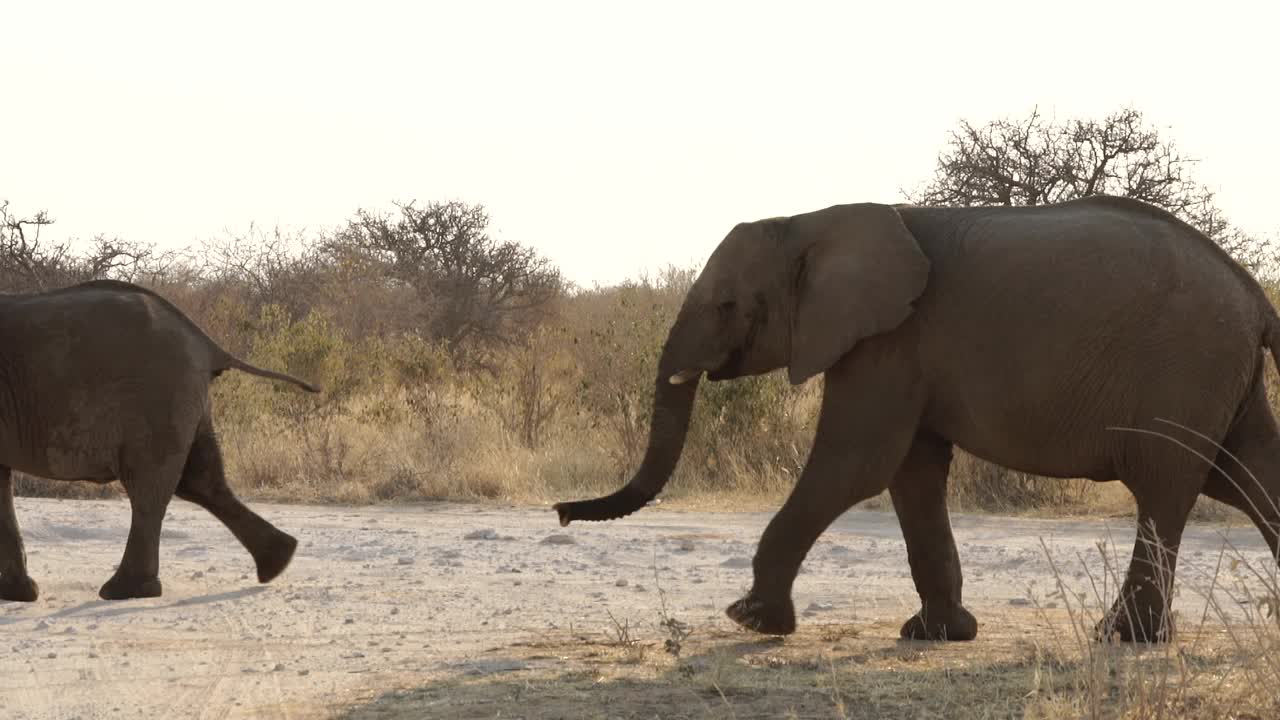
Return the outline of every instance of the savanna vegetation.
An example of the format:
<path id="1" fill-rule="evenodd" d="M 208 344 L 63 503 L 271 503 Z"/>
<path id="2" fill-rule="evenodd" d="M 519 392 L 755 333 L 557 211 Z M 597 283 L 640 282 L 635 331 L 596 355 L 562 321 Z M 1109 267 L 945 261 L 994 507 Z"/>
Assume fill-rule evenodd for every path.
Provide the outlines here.
<path id="1" fill-rule="evenodd" d="M 410 202 L 386 212 L 358 208 L 342 226 L 296 235 L 254 227 L 173 252 L 114 238 L 50 243 L 51 216 L 0 205 L 0 292 L 30 292 L 104 276 L 138 282 L 169 297 L 226 347 L 255 363 L 319 382 L 325 391 L 315 397 L 234 372 L 213 383 L 213 403 L 232 483 L 246 499 L 356 503 L 451 499 L 543 502 L 598 494 L 621 485 L 643 453 L 656 361 L 665 333 L 698 268 L 673 267 L 610 287 L 576 287 L 530 245 L 492 236 L 485 207 L 461 202 Z M 487 717 L 504 702 L 540 716 L 577 715 L 586 707 L 635 718 L 661 712 L 674 717 L 1276 717 L 1280 619 L 1274 564 L 1261 568 L 1225 548 L 1215 575 L 1179 578 L 1181 590 L 1204 597 L 1204 613 L 1179 630 L 1176 642 L 1153 648 L 1098 644 L 1088 639 L 1124 564 L 1081 559 L 1083 570 L 1056 567 L 1057 582 L 1030 607 L 991 618 L 978 645 L 897 643 L 896 623 L 808 624 L 786 642 L 687 626 L 663 613 L 651 632 L 614 621 L 602 631 L 550 633 L 527 646 L 530 656 L 557 658 L 557 672 L 447 680 L 421 688 L 387 691 L 341 713 L 343 717 L 417 717 L 449 707 L 453 717 Z M 1196 162 L 1129 108 L 1100 119 L 1054 121 L 1039 115 L 958 125 L 945 141 L 932 176 L 904 195 L 907 202 L 950 205 L 1037 204 L 1102 193 L 1134 197 L 1168 208 L 1223 246 L 1280 298 L 1276 240 L 1232 225 L 1194 171 Z M 796 388 L 778 374 L 702 385 L 685 453 L 664 497 L 692 506 L 775 508 L 806 460 L 821 392 L 820 377 Z M 950 486 L 953 508 L 1007 512 L 1128 514 L 1131 505 L 1124 488 L 1030 477 L 958 452 Z M 121 492 L 116 487 L 18 477 L 19 494 L 86 497 Z M 1063 577 L 1088 575 L 1092 596 Z M 1229 512 L 1206 502 L 1200 516 Z"/>
<path id="2" fill-rule="evenodd" d="M 54 218 L 0 205 L 0 291 L 24 293 L 107 276 L 152 287 L 171 299 L 229 349 L 254 362 L 319 382 L 325 393 L 313 397 L 233 372 L 214 383 L 215 412 L 233 485 L 247 498 L 293 501 L 377 502 L 453 498 L 540 502 L 598 493 L 621 484 L 644 450 L 656 359 L 669 324 L 698 268 L 674 268 L 607 287 L 576 287 L 530 245 L 493 237 L 484 206 L 452 202 L 399 203 L 391 213 L 359 209 L 341 226 L 297 235 L 253 227 L 178 251 L 164 251 L 117 238 L 52 243 L 45 237 Z M 1052 121 L 1035 112 L 1024 118 L 959 124 L 946 141 L 932 176 L 904 199 L 919 204 L 1037 204 L 1102 193 L 1130 196 L 1166 207 L 1200 228 L 1274 288 L 1275 249 L 1265 238 L 1231 225 L 1193 171 L 1196 162 L 1129 108 L 1099 120 Z M 724 383 L 703 383 L 684 456 L 666 495 L 681 502 L 771 506 L 788 489 L 807 457 L 822 380 L 795 387 L 776 374 Z M 960 453 L 952 473 L 955 508 L 1053 512 L 1122 509 L 1128 499 L 1082 481 L 1048 481 L 1005 470 Z M 22 477 L 17 490 L 26 495 L 95 495 L 118 489 Z"/>

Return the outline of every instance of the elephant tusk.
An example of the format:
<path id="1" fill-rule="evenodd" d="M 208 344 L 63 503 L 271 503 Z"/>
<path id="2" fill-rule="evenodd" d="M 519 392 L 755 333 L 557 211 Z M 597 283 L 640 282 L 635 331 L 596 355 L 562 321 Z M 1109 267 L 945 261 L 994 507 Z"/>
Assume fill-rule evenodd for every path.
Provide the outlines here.
<path id="1" fill-rule="evenodd" d="M 702 371 L 698 369 L 691 369 L 693 368 L 683 370 L 671 376 L 669 379 L 670 384 L 675 385 L 683 384 L 698 377 Z"/>

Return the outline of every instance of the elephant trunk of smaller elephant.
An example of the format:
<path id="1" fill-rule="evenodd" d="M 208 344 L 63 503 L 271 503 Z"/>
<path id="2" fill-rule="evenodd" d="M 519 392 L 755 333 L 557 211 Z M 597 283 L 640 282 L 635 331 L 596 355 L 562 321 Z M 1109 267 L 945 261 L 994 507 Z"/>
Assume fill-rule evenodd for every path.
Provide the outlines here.
<path id="1" fill-rule="evenodd" d="M 620 518 L 637 511 L 660 493 L 674 470 L 682 451 L 701 373 L 679 384 L 671 382 L 673 373 L 681 370 L 671 362 L 671 353 L 667 350 L 660 361 L 656 382 L 648 444 L 641 466 L 628 484 L 615 493 L 596 499 L 559 503 L 554 506 L 559 515 L 561 525 L 566 526 L 573 520 L 602 521 Z"/>

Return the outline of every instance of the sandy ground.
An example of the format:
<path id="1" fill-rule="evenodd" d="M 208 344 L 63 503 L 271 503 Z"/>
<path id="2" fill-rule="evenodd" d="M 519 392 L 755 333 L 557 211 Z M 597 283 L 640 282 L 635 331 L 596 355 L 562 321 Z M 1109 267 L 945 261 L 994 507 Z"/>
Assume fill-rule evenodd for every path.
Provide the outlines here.
<path id="1" fill-rule="evenodd" d="M 8 719 L 153 717 L 175 718 L 328 717 L 384 689 L 410 686 L 437 677 L 499 674 L 520 669 L 528 661 L 503 650 L 555 632 L 608 633 L 613 621 L 652 626 L 666 602 L 666 613 L 695 625 L 733 631 L 721 611 L 749 585 L 751 555 L 770 514 L 679 512 L 652 508 L 613 524 L 575 524 L 562 530 L 548 508 L 501 508 L 446 504 L 352 508 L 255 504 L 256 510 L 300 539 L 299 551 L 287 573 L 270 585 L 257 585 L 250 559 L 226 530 L 204 512 L 176 500 L 165 525 L 161 555 L 163 598 L 107 603 L 95 595 L 123 552 L 129 512 L 121 502 L 18 499 L 31 568 L 43 594 L 34 604 L 0 603 L 0 717 Z M 1040 543 L 1045 542 L 1075 592 L 1092 593 L 1080 556 L 1099 569 L 1097 542 L 1111 538 L 1122 566 L 1128 562 L 1133 521 L 1055 521 L 955 515 L 953 521 L 965 570 L 966 603 L 985 625 L 1012 609 L 1052 602 L 1053 572 Z M 802 624 L 900 622 L 917 609 L 899 529 L 892 514 L 854 510 L 826 532 L 808 558 L 794 593 Z M 1271 567 L 1260 537 L 1251 527 L 1189 529 L 1179 569 L 1179 582 L 1189 585 L 1213 570 L 1226 536 L 1258 567 Z M 1193 614 L 1204 604 L 1195 592 L 1182 591 L 1176 605 Z"/>

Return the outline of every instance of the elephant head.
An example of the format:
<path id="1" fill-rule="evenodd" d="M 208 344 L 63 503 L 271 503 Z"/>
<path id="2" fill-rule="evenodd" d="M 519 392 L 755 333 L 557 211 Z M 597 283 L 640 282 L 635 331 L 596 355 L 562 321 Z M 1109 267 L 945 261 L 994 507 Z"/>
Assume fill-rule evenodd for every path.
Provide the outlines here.
<path id="1" fill-rule="evenodd" d="M 713 381 L 766 373 L 786 366 L 791 383 L 798 384 L 832 366 L 861 339 L 896 328 L 913 312 L 912 304 L 925 289 L 930 264 L 893 206 L 868 203 L 835 206 L 811 213 L 739 224 L 722 240 L 691 287 L 664 344 L 658 365 L 648 446 L 640 467 L 626 487 L 604 498 L 555 504 L 562 526 L 573 520 L 611 520 L 636 512 L 661 491 L 674 469 L 683 447 L 698 382 L 703 374 Z"/>

